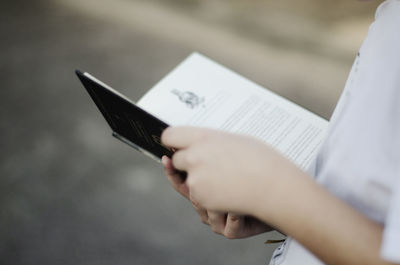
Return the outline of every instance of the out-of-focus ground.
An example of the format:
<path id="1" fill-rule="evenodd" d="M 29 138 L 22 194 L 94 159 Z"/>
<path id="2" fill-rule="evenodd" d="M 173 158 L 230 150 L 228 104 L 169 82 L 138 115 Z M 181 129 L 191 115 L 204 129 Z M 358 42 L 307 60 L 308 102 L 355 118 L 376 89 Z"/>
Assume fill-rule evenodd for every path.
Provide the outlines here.
<path id="1" fill-rule="evenodd" d="M 267 238 L 280 236 L 274 233 L 243 240 L 228 240 L 211 232 L 209 228 L 201 223 L 189 204 L 170 188 L 160 166 L 112 138 L 108 127 L 74 75 L 74 69 L 79 68 L 92 73 L 133 99 L 137 99 L 192 51 L 198 51 L 328 119 L 343 87 L 354 56 L 373 19 L 374 10 L 379 2 L 311 0 L 250 1 L 180 0 L 32 0 L 1 1 L 0 22 L 0 111 L 1 147 L 0 162 L 0 264 L 97 264 L 265 264 L 275 247 L 262 244 Z"/>

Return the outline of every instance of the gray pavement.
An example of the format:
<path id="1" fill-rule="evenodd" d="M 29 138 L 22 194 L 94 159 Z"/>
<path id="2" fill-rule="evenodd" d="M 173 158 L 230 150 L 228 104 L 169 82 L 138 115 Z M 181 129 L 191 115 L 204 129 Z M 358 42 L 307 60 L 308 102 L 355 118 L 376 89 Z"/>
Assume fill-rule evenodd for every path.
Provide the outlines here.
<path id="1" fill-rule="evenodd" d="M 64 0 L 6 1 L 1 2 L 0 15 L 0 78 L 2 85 L 0 92 L 0 147 L 0 265 L 85 264 L 266 264 L 274 246 L 267 246 L 262 243 L 277 234 L 259 236 L 243 240 L 228 240 L 211 232 L 209 228 L 201 223 L 189 204 L 170 188 L 160 166 L 111 137 L 109 129 L 73 73 L 76 68 L 90 72 L 135 100 L 195 49 L 202 52 L 323 116 L 329 117 L 342 87 L 351 59 L 336 60 L 329 56 L 309 54 L 254 42 L 226 30 L 201 22 L 149 1 Z"/>
<path id="2" fill-rule="evenodd" d="M 1 98 L 0 126 L 1 130 L 0 203 L 0 264 L 10 265 L 23 264 L 242 264 L 263 264 L 272 249 L 263 245 L 264 236 L 242 241 L 227 240 L 214 234 L 200 222 L 188 203 L 177 195 L 168 185 L 160 166 L 112 138 L 109 129 L 74 75 L 74 68 L 90 71 L 134 99 L 138 97 L 191 52 L 188 48 L 139 32 L 129 31 L 104 22 L 100 19 L 89 18 L 49 1 L 19 1 L 2 2 L 0 27 L 2 35 L 0 62 Z"/>

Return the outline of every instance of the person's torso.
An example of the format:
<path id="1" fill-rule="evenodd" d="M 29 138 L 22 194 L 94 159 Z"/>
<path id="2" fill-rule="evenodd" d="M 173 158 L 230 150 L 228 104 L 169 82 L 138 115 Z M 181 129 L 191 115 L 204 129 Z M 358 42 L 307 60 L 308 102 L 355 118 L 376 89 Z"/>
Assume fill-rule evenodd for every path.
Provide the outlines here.
<path id="1" fill-rule="evenodd" d="M 390 5 L 396 5 L 396 11 L 399 16 L 400 0 L 388 0 L 381 4 L 376 13 L 376 18 L 381 20 L 379 29 L 375 29 L 375 23 L 371 25 L 370 31 L 360 50 L 354 63 L 344 90 L 330 121 L 328 134 L 313 164 L 313 168 L 309 170 L 318 182 L 336 196 L 345 201 L 368 217 L 380 223 L 384 223 L 394 184 L 397 180 L 394 165 L 398 161 L 393 161 L 392 150 L 399 146 L 399 141 L 393 142 L 394 138 L 398 140 L 395 129 L 391 125 L 394 118 L 400 118 L 400 106 L 393 108 L 395 97 L 400 95 L 400 87 L 394 96 L 392 90 L 385 90 L 385 72 L 380 72 L 389 70 L 392 65 L 374 65 L 375 48 L 380 46 L 379 41 L 374 31 L 384 29 L 391 33 L 396 31 L 396 25 L 390 24 L 390 17 L 394 15 Z M 276 250 L 271 260 L 270 265 L 280 265 L 299 264 L 316 265 L 322 263 L 292 238 L 288 238 L 286 242 Z M 371 89 L 365 90 L 365 83 L 372 77 L 364 75 L 374 73 L 376 79 L 382 78 L 380 85 Z M 388 48 L 396 52 L 400 52 L 400 47 L 393 47 L 389 44 Z M 388 25 L 382 28 L 382 22 L 385 18 Z"/>

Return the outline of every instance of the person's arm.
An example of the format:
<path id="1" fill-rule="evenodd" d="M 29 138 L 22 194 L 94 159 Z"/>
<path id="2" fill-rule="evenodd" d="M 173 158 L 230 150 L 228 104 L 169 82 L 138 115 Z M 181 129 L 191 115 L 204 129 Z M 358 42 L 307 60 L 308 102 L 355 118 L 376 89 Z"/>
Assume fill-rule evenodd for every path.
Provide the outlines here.
<path id="1" fill-rule="evenodd" d="M 251 215 L 269 224 L 294 238 L 327 264 L 338 264 L 342 265 L 351 264 L 390 264 L 381 259 L 379 253 L 381 245 L 382 231 L 381 225 L 374 223 L 357 211 L 335 197 L 316 183 L 307 175 L 273 149 L 259 141 L 252 138 L 203 129 L 188 127 L 180 127 L 166 129 L 162 136 L 162 140 L 165 145 L 179 149 L 172 158 L 174 168 L 187 172 L 188 176 L 186 181 L 190 192 L 190 199 L 196 202 L 204 208 L 212 211 L 233 212 L 238 214 Z"/>
<path id="2" fill-rule="evenodd" d="M 381 260 L 380 253 L 383 226 L 372 221 L 334 196 L 317 184 L 302 172 L 292 172 L 292 176 L 288 177 L 289 181 L 282 186 L 285 191 L 285 195 L 279 197 L 279 207 L 268 207 L 268 202 L 262 202 L 257 205 L 255 216 L 263 220 L 267 220 L 273 225 L 294 238 L 318 257 L 327 264 L 338 264 L 342 265 L 351 264 L 361 264 L 365 265 L 370 264 L 393 264 Z"/>

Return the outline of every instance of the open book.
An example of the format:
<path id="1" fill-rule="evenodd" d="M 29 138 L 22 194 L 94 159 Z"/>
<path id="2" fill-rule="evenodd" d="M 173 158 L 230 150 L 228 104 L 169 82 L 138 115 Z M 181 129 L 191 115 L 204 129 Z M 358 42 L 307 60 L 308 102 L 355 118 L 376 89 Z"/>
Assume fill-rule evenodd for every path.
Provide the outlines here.
<path id="1" fill-rule="evenodd" d="M 320 117 L 262 87 L 197 53 L 193 53 L 151 89 L 135 104 L 111 88 L 88 74 L 77 73 L 113 130 L 116 137 L 158 160 L 163 154 L 170 155 L 174 152 L 160 145 L 159 138 L 163 129 L 169 125 L 186 125 L 206 127 L 241 134 L 253 136 L 271 145 L 300 167 L 305 170 L 310 164 L 324 138 L 328 122 Z M 99 94 L 94 86 L 101 86 L 106 89 Z M 125 120 L 125 125 L 118 126 L 121 120 Z M 107 99 L 112 96 L 116 98 L 112 100 Z M 146 143 L 142 145 L 141 138 Z M 154 145 L 157 150 L 151 150 Z M 117 99 L 123 100 L 121 104 Z"/>

